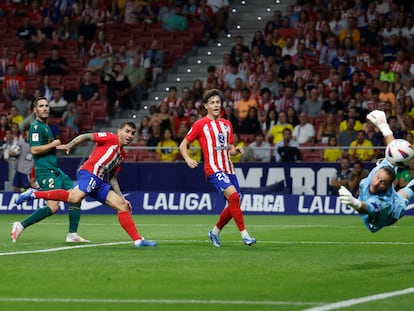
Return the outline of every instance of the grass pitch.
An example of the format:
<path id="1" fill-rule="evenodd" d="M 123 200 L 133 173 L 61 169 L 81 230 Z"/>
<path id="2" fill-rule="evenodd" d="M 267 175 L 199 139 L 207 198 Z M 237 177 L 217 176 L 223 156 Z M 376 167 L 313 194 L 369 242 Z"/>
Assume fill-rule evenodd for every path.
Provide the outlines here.
<path id="1" fill-rule="evenodd" d="M 67 215 L 56 215 L 27 229 L 16 244 L 11 243 L 10 236 L 11 222 L 25 218 L 21 215 L 3 215 L 0 219 L 0 310 L 94 310 L 276 310 L 411 310 L 414 299 L 414 217 L 406 217 L 397 224 L 373 234 L 364 228 L 358 216 L 245 216 L 247 227 L 258 243 L 252 247 L 244 246 L 234 224 L 230 223 L 221 234 L 222 248 L 213 248 L 207 238 L 207 233 L 219 216 L 133 216 L 142 235 L 159 243 L 157 248 L 135 249 L 118 223 L 115 215 L 82 215 L 79 233 L 93 242 L 88 245 L 64 243 L 68 224 Z"/>

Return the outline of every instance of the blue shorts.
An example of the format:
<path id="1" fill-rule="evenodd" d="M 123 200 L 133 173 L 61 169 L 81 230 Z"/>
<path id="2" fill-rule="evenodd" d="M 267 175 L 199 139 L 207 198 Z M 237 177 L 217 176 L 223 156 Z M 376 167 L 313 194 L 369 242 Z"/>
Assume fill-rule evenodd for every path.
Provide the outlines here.
<path id="1" fill-rule="evenodd" d="M 12 186 L 18 188 L 23 188 L 27 189 L 30 188 L 29 174 L 24 174 L 16 171 L 15 175 L 14 176 Z"/>
<path id="2" fill-rule="evenodd" d="M 240 195 L 241 193 L 238 181 L 236 175 L 231 174 L 227 174 L 223 172 L 217 172 L 213 174 L 208 176 L 208 181 L 218 190 L 216 191 L 222 192 L 227 188 L 231 186 L 234 186 L 239 194 Z"/>
<path id="3" fill-rule="evenodd" d="M 77 181 L 75 187 L 79 189 L 83 192 L 89 195 L 101 203 L 105 204 L 108 194 L 111 189 L 110 185 L 95 175 L 85 170 L 80 170 L 77 175 Z"/>

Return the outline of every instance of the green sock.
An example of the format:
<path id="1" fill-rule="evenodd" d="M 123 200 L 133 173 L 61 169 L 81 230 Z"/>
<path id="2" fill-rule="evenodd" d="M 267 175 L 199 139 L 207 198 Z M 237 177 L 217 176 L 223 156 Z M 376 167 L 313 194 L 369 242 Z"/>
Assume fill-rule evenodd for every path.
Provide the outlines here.
<path id="1" fill-rule="evenodd" d="M 69 233 L 76 233 L 77 231 L 80 219 L 80 204 L 74 204 L 70 206 L 68 211 L 69 221 Z"/>
<path id="2" fill-rule="evenodd" d="M 53 213 L 51 209 L 47 206 L 38 209 L 28 217 L 21 222 L 21 223 L 23 226 L 25 228 L 38 222 L 52 215 L 53 215 Z"/>

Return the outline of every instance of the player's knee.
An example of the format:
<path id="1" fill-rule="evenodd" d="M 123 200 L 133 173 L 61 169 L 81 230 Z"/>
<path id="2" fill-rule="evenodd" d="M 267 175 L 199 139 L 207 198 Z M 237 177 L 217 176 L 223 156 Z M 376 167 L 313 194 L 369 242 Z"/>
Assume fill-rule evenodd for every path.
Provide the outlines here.
<path id="1" fill-rule="evenodd" d="M 69 203 L 75 203 L 73 204 L 80 203 L 84 197 L 84 195 L 83 193 L 79 191 L 75 191 L 71 190 L 69 193 L 68 200 Z"/>
<path id="2" fill-rule="evenodd" d="M 232 193 L 229 197 L 228 202 L 229 200 L 229 205 L 232 206 L 239 206 L 240 204 L 240 198 L 238 193 L 236 192 Z"/>

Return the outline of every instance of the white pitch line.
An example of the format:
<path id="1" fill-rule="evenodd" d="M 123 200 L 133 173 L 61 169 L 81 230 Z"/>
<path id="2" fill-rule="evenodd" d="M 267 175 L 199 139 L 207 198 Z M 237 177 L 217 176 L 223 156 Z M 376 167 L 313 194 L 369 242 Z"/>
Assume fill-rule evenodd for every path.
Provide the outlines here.
<path id="1" fill-rule="evenodd" d="M 299 302 L 277 301 L 270 301 L 226 300 L 218 300 L 178 299 L 93 299 L 71 298 L 31 298 L 9 297 L 0 297 L 0 302 L 14 302 L 19 303 L 19 302 L 42 303 L 90 303 L 109 304 L 107 303 L 116 304 L 182 304 L 186 305 L 190 304 L 215 305 L 287 305 L 298 306 L 319 304 L 321 303 L 309 302 Z"/>
<path id="2" fill-rule="evenodd" d="M 307 309 L 302 311 L 326 311 L 338 309 L 348 307 L 359 304 L 385 299 L 393 297 L 398 296 L 414 293 L 414 288 L 408 288 L 403 290 L 397 291 L 378 294 L 365 297 L 358 298 L 341 301 Z"/>
<path id="3" fill-rule="evenodd" d="M 293 245 L 297 244 L 310 245 L 375 245 L 414 245 L 414 242 L 357 242 L 335 241 L 262 241 L 258 240 L 257 244 L 288 244 Z M 113 246 L 125 244 L 131 244 L 131 247 L 133 247 L 131 241 L 127 242 L 123 241 L 123 242 L 95 243 L 78 245 L 74 245 L 61 247 L 51 248 L 36 250 L 19 251 L 11 252 L 4 252 L 0 253 L 0 256 L 22 255 L 27 254 L 45 253 L 63 251 L 75 249 L 98 247 L 107 246 Z M 168 244 L 177 243 L 181 244 L 190 243 L 211 243 L 207 239 L 205 240 L 157 240 L 162 248 L 162 243 Z M 231 240 L 227 241 L 223 241 L 223 243 L 232 244 L 243 244 L 240 240 Z"/>

